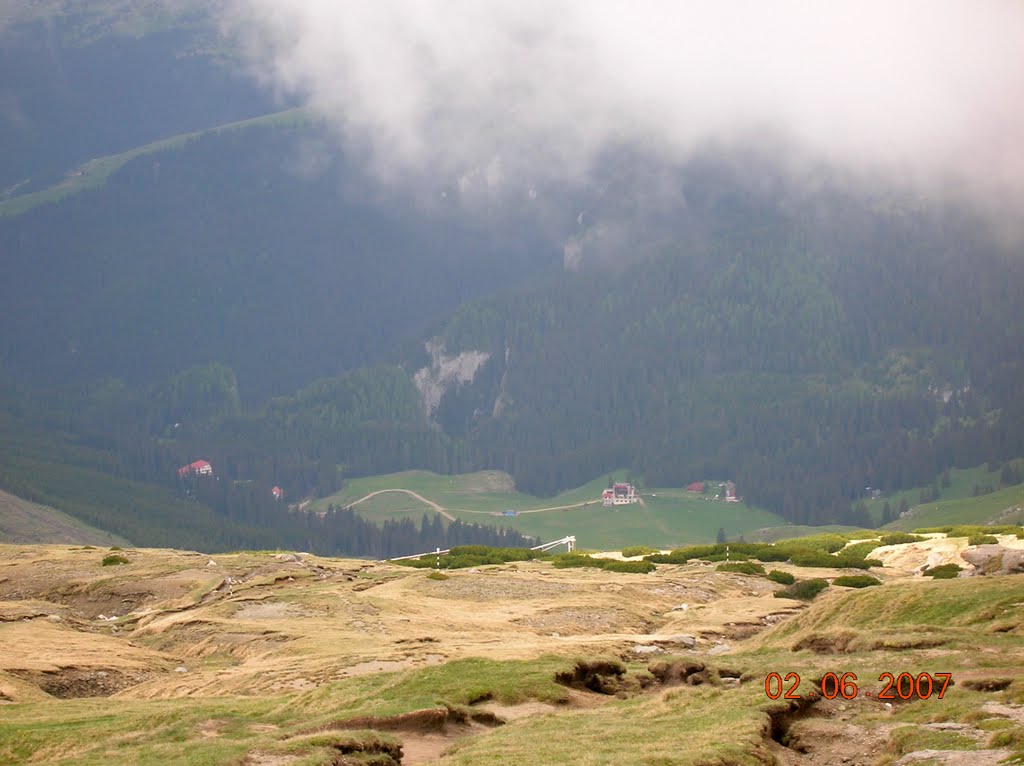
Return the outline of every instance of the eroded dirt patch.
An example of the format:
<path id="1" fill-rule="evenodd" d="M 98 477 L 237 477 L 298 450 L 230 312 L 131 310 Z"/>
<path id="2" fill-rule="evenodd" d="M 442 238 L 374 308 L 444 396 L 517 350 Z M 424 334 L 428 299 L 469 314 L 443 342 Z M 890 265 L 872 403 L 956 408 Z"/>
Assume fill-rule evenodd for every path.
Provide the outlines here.
<path id="1" fill-rule="evenodd" d="M 82 669 L 69 667 L 54 671 L 44 671 L 11 669 L 6 671 L 11 675 L 33 684 L 49 695 L 62 699 L 69 699 L 95 697 L 106 697 L 154 678 L 158 673 L 142 671 L 127 671 L 112 669 Z"/>
<path id="2" fill-rule="evenodd" d="M 851 633 L 825 635 L 821 634 L 813 634 L 806 636 L 795 643 L 792 647 L 793 651 L 809 650 L 817 654 L 839 654 L 851 651 L 850 646 L 857 636 Z"/>

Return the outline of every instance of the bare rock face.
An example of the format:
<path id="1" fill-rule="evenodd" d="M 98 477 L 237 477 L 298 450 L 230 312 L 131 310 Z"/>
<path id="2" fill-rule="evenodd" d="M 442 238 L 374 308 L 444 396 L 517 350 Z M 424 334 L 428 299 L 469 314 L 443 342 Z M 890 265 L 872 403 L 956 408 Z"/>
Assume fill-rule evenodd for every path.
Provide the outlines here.
<path id="1" fill-rule="evenodd" d="M 448 355 L 443 345 L 435 341 L 428 341 L 425 346 L 431 357 L 431 365 L 416 372 L 414 376 L 414 383 L 422 396 L 426 413 L 432 418 L 447 390 L 473 382 L 477 372 L 490 358 L 490 353 L 479 351 L 465 351 L 457 355 Z"/>
<path id="2" fill-rule="evenodd" d="M 1024 573 L 1024 550 L 1009 548 L 999 545 L 987 544 L 963 551 L 961 557 L 975 568 L 973 574 L 980 575 L 1000 575 Z"/>

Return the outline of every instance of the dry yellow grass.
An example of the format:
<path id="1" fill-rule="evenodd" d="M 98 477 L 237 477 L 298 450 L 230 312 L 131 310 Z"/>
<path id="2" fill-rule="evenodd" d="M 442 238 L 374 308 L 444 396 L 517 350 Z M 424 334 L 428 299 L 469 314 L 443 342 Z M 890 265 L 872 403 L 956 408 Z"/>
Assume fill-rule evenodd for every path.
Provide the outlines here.
<path id="1" fill-rule="evenodd" d="M 662 566 L 649 575 L 611 573 L 596 569 L 558 569 L 542 561 L 449 571 L 446 579 L 428 579 L 428 572 L 380 562 L 328 559 L 284 553 L 244 553 L 211 556 L 170 550 L 125 550 L 126 566 L 101 566 L 108 550 L 59 546 L 0 546 L 0 712 L 0 763 L 107 763 L 113 758 L 138 764 L 307 764 L 332 762 L 338 720 L 463 706 L 493 696 L 492 713 L 507 714 L 508 724 L 492 730 L 470 721 L 439 729 L 403 729 L 395 735 L 407 750 L 402 764 L 565 763 L 605 764 L 806 763 L 770 739 L 763 680 L 769 671 L 802 673 L 805 683 L 829 670 L 853 669 L 867 678 L 884 670 L 950 670 L 978 680 L 1005 673 L 1013 682 L 1002 698 L 1011 708 L 1024 702 L 1013 667 L 1024 661 L 1012 604 L 1024 603 L 1024 580 L 924 582 L 894 568 L 881 574 L 890 584 L 862 592 L 828 590 L 812 605 L 772 597 L 777 587 L 763 578 L 720 572 L 704 565 Z M 853 752 L 851 764 L 868 764 L 886 745 L 886 725 L 924 725 L 873 701 L 834 711 L 805 732 L 811 738 L 824 725 L 836 757 Z M 553 683 L 554 672 L 570 668 L 577 657 L 626 659 L 633 689 L 624 700 L 566 688 Z M 650 687 L 646 664 L 675 653 L 715 668 L 731 668 L 748 680 L 700 686 Z M 961 720 L 977 712 L 982 693 L 958 689 L 954 704 L 938 708 Z M 826 645 L 794 652 L 800 639 L 853 634 L 855 654 Z M 871 649 L 873 640 L 942 638 L 947 644 Z M 838 572 L 795 570 L 800 576 Z"/>

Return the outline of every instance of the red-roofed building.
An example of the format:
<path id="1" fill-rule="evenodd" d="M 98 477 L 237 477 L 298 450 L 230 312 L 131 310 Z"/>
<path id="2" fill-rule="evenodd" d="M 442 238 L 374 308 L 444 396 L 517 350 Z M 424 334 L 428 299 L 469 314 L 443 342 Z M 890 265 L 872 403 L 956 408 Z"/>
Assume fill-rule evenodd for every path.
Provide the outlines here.
<path id="1" fill-rule="evenodd" d="M 705 490 L 705 484 L 702 482 L 695 482 L 690 484 L 686 487 L 687 491 L 695 493 L 703 493 Z"/>
<path id="2" fill-rule="evenodd" d="M 633 485 L 626 483 L 615 483 L 612 487 L 603 491 L 602 498 L 602 502 L 603 506 L 608 507 L 615 505 L 620 505 L 637 503 L 641 500 Z"/>
<path id="3" fill-rule="evenodd" d="M 182 467 L 178 469 L 178 475 L 183 478 L 192 475 L 213 475 L 213 470 L 212 466 L 208 461 L 202 460 L 198 460 L 190 464 Z"/>
<path id="4" fill-rule="evenodd" d="M 271 492 L 275 500 L 281 500 L 284 494 L 283 489 L 278 486 L 274 486 L 271 490 Z"/>

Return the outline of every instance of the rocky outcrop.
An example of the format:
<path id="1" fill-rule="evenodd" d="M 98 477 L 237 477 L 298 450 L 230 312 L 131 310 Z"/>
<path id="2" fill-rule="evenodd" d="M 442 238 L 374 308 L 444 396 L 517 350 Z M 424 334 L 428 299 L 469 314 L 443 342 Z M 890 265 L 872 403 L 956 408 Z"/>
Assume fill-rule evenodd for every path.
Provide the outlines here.
<path id="1" fill-rule="evenodd" d="M 472 383 L 478 371 L 490 359 L 490 353 L 471 350 L 455 355 L 448 355 L 443 345 L 435 340 L 425 343 L 427 352 L 431 355 L 431 365 L 416 372 L 414 376 L 414 382 L 423 399 L 424 407 L 429 417 L 433 417 L 445 393 L 453 388 Z"/>
<path id="2" fill-rule="evenodd" d="M 1010 548 L 1000 545 L 987 544 L 963 551 L 961 557 L 975 568 L 970 574 L 979 575 L 1000 575 L 1024 573 L 1024 550 Z"/>

